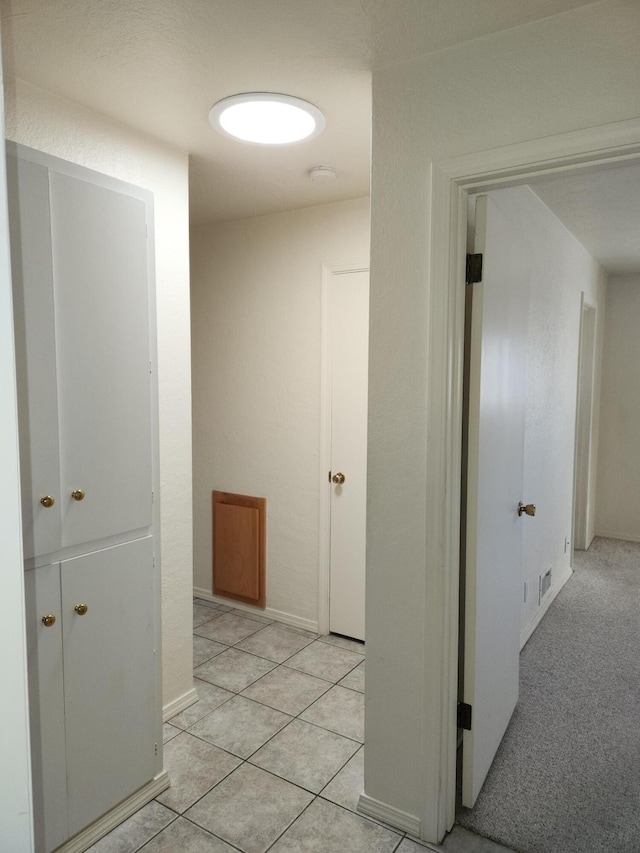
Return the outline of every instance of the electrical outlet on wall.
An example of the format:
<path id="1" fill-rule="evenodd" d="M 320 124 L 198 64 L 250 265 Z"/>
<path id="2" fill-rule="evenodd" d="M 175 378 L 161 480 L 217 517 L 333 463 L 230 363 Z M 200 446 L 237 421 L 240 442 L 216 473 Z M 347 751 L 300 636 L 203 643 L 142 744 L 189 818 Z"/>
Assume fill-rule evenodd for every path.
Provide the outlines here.
<path id="1" fill-rule="evenodd" d="M 569 536 L 568 536 L 565 537 L 564 546 L 564 552 L 566 555 L 570 542 Z"/>

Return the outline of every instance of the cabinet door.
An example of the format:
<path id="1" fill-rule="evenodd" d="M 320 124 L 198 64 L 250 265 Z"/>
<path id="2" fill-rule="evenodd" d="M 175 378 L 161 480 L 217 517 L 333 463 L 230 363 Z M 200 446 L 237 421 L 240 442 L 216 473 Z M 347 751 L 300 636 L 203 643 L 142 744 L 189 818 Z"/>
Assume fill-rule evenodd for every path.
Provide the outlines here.
<path id="1" fill-rule="evenodd" d="M 59 408 L 62 529 L 62 546 L 72 546 L 151 526 L 151 418 L 149 334 L 149 310 L 145 203 L 137 198 L 71 176 L 50 171 L 50 193 Z M 71 492 L 83 489 L 85 496 L 80 502 L 71 498 Z"/>
<path id="2" fill-rule="evenodd" d="M 58 429 L 56 388 L 57 384 L 50 232 L 48 171 L 46 167 L 14 157 L 8 157 L 7 168 L 17 372 L 20 444 L 22 511 L 25 559 L 41 554 L 50 554 L 60 549 L 60 510 Z M 47 508 L 39 502 L 46 496 L 54 497 L 54 505 Z"/>
<path id="3" fill-rule="evenodd" d="M 74 834 L 153 778 L 155 770 L 155 683 L 153 633 L 153 554 L 151 536 L 61 562 L 67 776 L 70 833 Z"/>
<path id="4" fill-rule="evenodd" d="M 60 567 L 57 563 L 25 571 L 25 591 L 30 709 L 30 725 L 35 842 L 35 849 L 40 853 L 54 850 L 69 837 L 67 814 L 66 763 L 62 646 L 62 617 L 60 579 Z M 47 626 L 43 622 L 43 617 L 55 616 L 55 622 Z"/>

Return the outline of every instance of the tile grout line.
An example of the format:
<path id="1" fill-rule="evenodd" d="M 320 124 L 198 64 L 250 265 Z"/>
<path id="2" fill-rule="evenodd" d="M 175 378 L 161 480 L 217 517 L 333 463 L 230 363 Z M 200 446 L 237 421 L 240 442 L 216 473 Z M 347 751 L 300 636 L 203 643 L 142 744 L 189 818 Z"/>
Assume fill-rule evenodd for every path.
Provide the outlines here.
<path id="1" fill-rule="evenodd" d="M 155 833 L 149 838 L 140 846 L 136 847 L 134 851 L 131 851 L 131 853 L 138 853 L 143 850 L 146 846 L 162 832 L 170 827 L 181 815 L 174 813 L 175 815 L 170 822 Z M 155 800 L 151 801 L 155 803 Z"/>
<path id="2" fill-rule="evenodd" d="M 320 725 L 309 721 L 300 719 L 300 716 L 322 698 L 334 687 L 340 686 L 344 689 L 363 696 L 363 692 L 339 684 L 340 681 L 345 678 L 365 661 L 365 656 L 337 644 L 329 643 L 324 643 L 324 645 L 354 654 L 358 654 L 362 659 L 356 663 L 336 681 L 329 680 L 313 674 L 287 666 L 286 668 L 292 671 L 315 678 L 326 683 L 327 687 L 324 691 L 296 714 L 294 715 L 288 714 L 265 703 L 247 696 L 242 695 L 243 691 L 246 690 L 268 675 L 275 672 L 293 657 L 309 647 L 315 642 L 321 641 L 321 638 L 311 638 L 302 648 L 295 652 L 283 661 L 279 662 L 266 658 L 254 653 L 237 647 L 239 643 L 243 642 L 250 637 L 256 636 L 262 630 L 270 625 L 278 624 L 274 619 L 272 622 L 264 625 L 260 628 L 221 651 L 194 667 L 194 671 L 208 661 L 220 656 L 226 651 L 231 648 L 235 648 L 240 651 L 258 658 L 275 664 L 273 668 L 248 684 L 239 691 L 231 690 L 213 682 L 209 682 L 205 679 L 202 679 L 195 675 L 193 677 L 197 680 L 202 681 L 220 689 L 228 690 L 231 695 L 215 708 L 205 714 L 184 730 L 176 726 L 173 727 L 179 729 L 179 733 L 186 733 L 202 742 L 212 745 L 221 750 L 227 754 L 240 761 L 240 763 L 221 778 L 210 788 L 186 808 L 184 813 L 176 813 L 176 817 L 164 829 L 173 824 L 178 817 L 182 817 L 193 825 L 206 832 L 215 838 L 220 838 L 218 836 L 186 817 L 185 814 L 223 782 L 233 773 L 245 764 L 267 773 L 275 778 L 288 783 L 311 795 L 312 799 L 308 805 L 290 822 L 267 849 L 271 849 L 316 800 L 321 799 L 335 807 L 337 807 L 350 814 L 377 825 L 385 827 L 379 822 L 353 811 L 339 804 L 322 797 L 322 793 L 360 750 L 364 748 L 363 742 L 337 732 L 335 732 Z M 354 753 L 341 765 L 324 785 L 318 793 L 311 791 L 303 786 L 289 780 L 266 768 L 251 763 L 250 759 L 261 749 L 265 746 L 278 735 L 282 733 L 294 720 L 298 720 L 303 723 L 313 726 L 323 731 L 329 732 L 350 741 L 358 746 Z M 272 735 L 246 758 L 242 758 L 194 733 L 188 730 L 210 715 L 233 699 L 236 696 L 246 699 L 256 704 L 284 714 L 290 718 L 284 726 Z M 396 851 L 406 835 L 406 833 L 400 833 L 396 830 L 388 829 L 392 832 L 399 835 L 399 839 L 393 850 Z M 203 637 L 214 642 L 221 642 L 211 637 Z M 215 621 L 217 617 L 214 617 L 201 625 L 208 622 Z M 143 846 L 145 846 L 153 839 L 148 839 Z M 235 849 L 242 850 L 232 844 L 230 845 Z M 203 636 L 196 633 L 194 628 L 194 636 Z M 177 733 L 170 741 L 179 736 Z M 173 811 L 169 806 L 163 806 Z M 225 839 L 219 839 L 228 843 Z M 151 837 L 155 838 L 158 833 Z M 219 615 L 224 615 L 224 611 Z M 168 723 L 171 724 L 169 719 Z"/>

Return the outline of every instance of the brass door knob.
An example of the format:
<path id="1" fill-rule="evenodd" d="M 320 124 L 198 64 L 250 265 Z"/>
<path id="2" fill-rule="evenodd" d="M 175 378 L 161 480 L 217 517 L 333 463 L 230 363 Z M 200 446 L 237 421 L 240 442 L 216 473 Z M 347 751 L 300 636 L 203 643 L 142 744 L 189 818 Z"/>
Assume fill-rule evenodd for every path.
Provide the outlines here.
<path id="1" fill-rule="evenodd" d="M 345 481 L 345 476 L 343 473 L 339 472 L 335 474 L 334 474 L 332 478 L 332 482 L 339 485 L 343 484 Z"/>
<path id="2" fill-rule="evenodd" d="M 41 505 L 46 508 L 49 508 L 53 506 L 55 502 L 55 497 L 48 495 L 41 498 L 40 501 Z"/>
<path id="3" fill-rule="evenodd" d="M 77 604 L 74 609 L 77 614 L 79 615 L 83 615 L 87 613 L 88 607 L 85 603 L 80 603 L 82 604 Z"/>
<path id="4" fill-rule="evenodd" d="M 71 497 L 76 501 L 81 501 L 85 498 L 85 494 L 84 490 L 80 489 L 76 489 L 71 492 Z"/>
<path id="5" fill-rule="evenodd" d="M 54 625 L 56 621 L 56 616 L 52 614 L 48 614 L 44 616 L 43 615 L 42 620 L 43 624 L 47 627 L 50 627 Z"/>
<path id="6" fill-rule="evenodd" d="M 529 516 L 535 516 L 536 512 L 536 506 L 533 504 L 528 504 L 526 505 L 519 501 L 518 510 L 518 515 L 521 516 L 525 514 Z"/>

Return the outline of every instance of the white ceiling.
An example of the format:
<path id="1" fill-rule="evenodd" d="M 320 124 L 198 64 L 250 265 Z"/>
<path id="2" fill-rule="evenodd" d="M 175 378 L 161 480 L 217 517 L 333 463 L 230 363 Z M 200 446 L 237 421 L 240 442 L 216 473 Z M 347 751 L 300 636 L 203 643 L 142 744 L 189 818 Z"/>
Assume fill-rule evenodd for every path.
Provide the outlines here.
<path id="1" fill-rule="evenodd" d="M 4 71 L 187 151 L 191 156 L 190 183 L 192 224 L 225 221 L 367 195 L 369 188 L 371 100 L 370 85 L 372 68 L 402 62 L 449 46 L 588 4 L 582 0 L 283 0 L 1 0 Z M 212 131 L 207 122 L 210 105 L 227 95 L 248 91 L 273 91 L 296 95 L 316 104 L 326 115 L 327 129 L 313 141 L 277 148 L 235 142 Z M 307 172 L 314 165 L 332 165 L 339 177 L 333 186 L 311 184 Z"/>
<path id="2" fill-rule="evenodd" d="M 640 166 L 637 162 L 594 171 L 581 172 L 570 177 L 546 178 L 537 181 L 530 187 L 610 275 L 640 272 Z"/>

